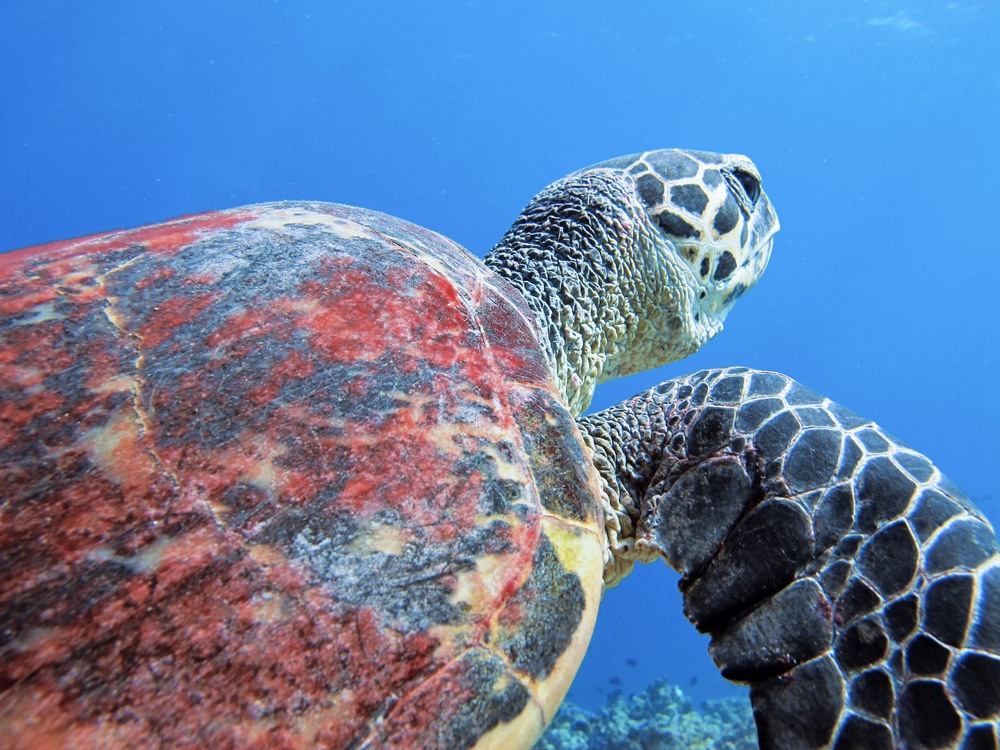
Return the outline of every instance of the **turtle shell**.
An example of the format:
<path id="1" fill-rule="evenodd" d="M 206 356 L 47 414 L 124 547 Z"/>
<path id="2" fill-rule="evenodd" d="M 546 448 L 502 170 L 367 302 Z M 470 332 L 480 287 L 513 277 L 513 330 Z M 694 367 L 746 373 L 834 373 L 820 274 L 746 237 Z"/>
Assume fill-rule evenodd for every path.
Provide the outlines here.
<path id="1" fill-rule="evenodd" d="M 0 255 L 0 483 L 0 732 L 7 747 L 528 747 L 555 711 L 587 646 L 601 593 L 603 549 L 597 478 L 574 420 L 559 399 L 522 296 L 461 247 L 431 232 L 376 212 L 324 203 L 276 203 L 194 216 L 136 230 L 112 233 Z"/>

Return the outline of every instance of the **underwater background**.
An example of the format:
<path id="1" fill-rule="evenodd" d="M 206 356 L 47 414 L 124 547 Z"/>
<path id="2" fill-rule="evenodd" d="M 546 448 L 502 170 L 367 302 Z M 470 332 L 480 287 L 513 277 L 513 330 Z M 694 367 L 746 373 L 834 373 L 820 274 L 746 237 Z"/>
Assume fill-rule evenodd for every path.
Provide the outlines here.
<path id="1" fill-rule="evenodd" d="M 0 251 L 188 214 L 279 198 L 326 200 L 375 208 L 434 229 L 482 256 L 536 191 L 570 171 L 621 154 L 672 146 L 749 154 L 755 161 L 782 223 L 769 268 L 756 288 L 739 302 L 721 335 L 688 360 L 600 387 L 593 408 L 601 408 L 672 376 L 707 367 L 739 364 L 782 371 L 878 423 L 931 458 L 1000 526 L 997 455 L 1000 450 L 1000 43 L 1000 2 L 860 0 L 773 1 L 478 2 L 111 0 L 96 3 L 0 1 Z M 746 694 L 717 676 L 706 643 L 683 618 L 674 572 L 661 563 L 638 571 L 605 598 L 591 649 L 568 698 L 591 713 L 648 687 L 659 696 L 677 684 L 693 702 Z"/>

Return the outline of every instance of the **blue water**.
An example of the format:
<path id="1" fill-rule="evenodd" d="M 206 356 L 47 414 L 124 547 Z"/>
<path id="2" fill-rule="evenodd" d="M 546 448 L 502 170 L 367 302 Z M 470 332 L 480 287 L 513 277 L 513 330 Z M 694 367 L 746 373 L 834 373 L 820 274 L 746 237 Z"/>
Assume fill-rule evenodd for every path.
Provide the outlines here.
<path id="1" fill-rule="evenodd" d="M 104 0 L 97 2 L 0 2 L 0 250 L 220 208 L 283 198 L 321 199 L 378 208 L 440 231 L 482 255 L 536 190 L 572 170 L 619 154 L 667 146 L 743 152 L 755 158 L 782 222 L 770 268 L 757 288 L 739 303 L 722 335 L 689 360 L 603 387 L 594 406 L 604 406 L 671 376 L 703 367 L 739 364 L 782 370 L 881 424 L 931 457 L 1000 525 L 997 475 L 1000 423 L 998 294 L 1000 153 L 1000 3 L 821 0 L 810 2 L 655 1 L 597 2 L 225 2 Z M 570 696 L 584 706 L 599 706 L 617 678 L 627 692 L 665 675 L 699 698 L 731 691 L 705 655 L 706 643 L 682 617 L 673 573 L 657 564 L 607 594 L 593 647 Z"/>

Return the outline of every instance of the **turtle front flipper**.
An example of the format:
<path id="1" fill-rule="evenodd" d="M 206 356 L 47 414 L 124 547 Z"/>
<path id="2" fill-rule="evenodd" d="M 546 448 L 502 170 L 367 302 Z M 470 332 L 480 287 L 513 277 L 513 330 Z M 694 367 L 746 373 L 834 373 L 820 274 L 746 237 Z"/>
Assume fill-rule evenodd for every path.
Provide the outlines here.
<path id="1" fill-rule="evenodd" d="M 1000 734 L 1000 547 L 990 525 L 972 503 L 922 455 L 903 446 L 875 425 L 780 374 L 734 368 L 701 372 L 667 383 L 581 421 L 593 442 L 597 467 L 606 481 L 610 561 L 605 578 L 612 585 L 637 561 L 661 557 L 681 572 L 686 614 L 699 629 L 712 635 L 711 655 L 726 678 L 749 684 L 761 748 L 997 747 Z"/>

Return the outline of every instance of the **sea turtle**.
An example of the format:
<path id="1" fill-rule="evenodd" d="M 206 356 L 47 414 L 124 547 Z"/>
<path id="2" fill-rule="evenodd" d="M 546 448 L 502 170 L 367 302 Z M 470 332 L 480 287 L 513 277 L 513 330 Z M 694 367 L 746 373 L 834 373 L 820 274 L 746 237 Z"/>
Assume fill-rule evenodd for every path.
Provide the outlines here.
<path id="1" fill-rule="evenodd" d="M 528 748 L 557 710 L 587 646 L 602 593 L 640 562 L 661 557 L 682 573 L 687 615 L 712 637 L 713 656 L 727 677 L 748 683 L 763 747 L 996 747 L 1000 699 L 1000 557 L 993 531 L 971 503 L 924 458 L 863 420 L 781 375 L 738 368 L 702 372 L 664 384 L 611 409 L 581 419 L 597 383 L 683 357 L 719 331 L 727 311 L 764 271 L 778 223 L 754 165 L 746 157 L 663 149 L 604 162 L 555 183 L 534 198 L 483 263 L 435 233 L 377 212 L 323 203 L 267 203 L 19 251 L 0 258 L 0 415 L 0 744 L 5 748 L 162 747 L 265 748 Z"/>

